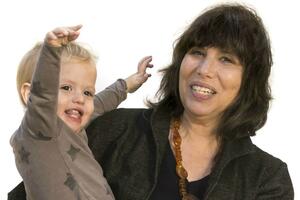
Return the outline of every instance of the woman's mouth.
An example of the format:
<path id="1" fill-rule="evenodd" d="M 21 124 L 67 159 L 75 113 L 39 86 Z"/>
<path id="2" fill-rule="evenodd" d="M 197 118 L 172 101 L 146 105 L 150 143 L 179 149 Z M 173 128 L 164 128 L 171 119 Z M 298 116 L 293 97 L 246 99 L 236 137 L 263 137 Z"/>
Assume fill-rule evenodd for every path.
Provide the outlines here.
<path id="1" fill-rule="evenodd" d="M 192 85 L 191 88 L 194 93 L 202 95 L 209 96 L 216 94 L 216 93 L 217 92 L 212 89 L 205 87 L 197 85 Z"/>

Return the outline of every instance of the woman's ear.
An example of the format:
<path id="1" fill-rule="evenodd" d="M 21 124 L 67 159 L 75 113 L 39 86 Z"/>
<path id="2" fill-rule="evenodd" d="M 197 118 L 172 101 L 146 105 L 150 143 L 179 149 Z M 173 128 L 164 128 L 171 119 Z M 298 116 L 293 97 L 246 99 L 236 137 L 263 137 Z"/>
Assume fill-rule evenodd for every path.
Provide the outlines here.
<path id="1" fill-rule="evenodd" d="M 30 88 L 31 84 L 26 82 L 27 83 L 23 83 L 21 87 L 21 92 L 22 100 L 25 106 L 26 106 L 29 98 L 30 92 Z"/>

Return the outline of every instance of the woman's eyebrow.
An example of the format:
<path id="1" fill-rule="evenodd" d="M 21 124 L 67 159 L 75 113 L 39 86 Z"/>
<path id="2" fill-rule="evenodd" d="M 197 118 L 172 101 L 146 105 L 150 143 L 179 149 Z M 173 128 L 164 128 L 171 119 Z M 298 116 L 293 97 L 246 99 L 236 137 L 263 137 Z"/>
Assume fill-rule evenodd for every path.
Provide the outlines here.
<path id="1" fill-rule="evenodd" d="M 220 53 L 225 54 L 228 56 L 230 56 L 234 58 L 234 59 L 238 59 L 239 60 L 238 56 L 237 55 L 237 54 L 230 50 L 222 49 L 220 49 Z"/>
<path id="2" fill-rule="evenodd" d="M 220 53 L 227 54 L 229 54 L 233 56 L 237 56 L 236 55 L 232 50 L 228 49 L 223 49 L 219 48 Z"/>

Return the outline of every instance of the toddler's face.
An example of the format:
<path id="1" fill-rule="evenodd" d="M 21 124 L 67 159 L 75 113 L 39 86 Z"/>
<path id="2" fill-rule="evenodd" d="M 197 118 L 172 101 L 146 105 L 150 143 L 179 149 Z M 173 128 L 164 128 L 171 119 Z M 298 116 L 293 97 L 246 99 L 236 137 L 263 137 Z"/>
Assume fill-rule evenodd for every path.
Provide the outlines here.
<path id="1" fill-rule="evenodd" d="M 80 132 L 85 126 L 89 121 L 94 110 L 94 106 L 93 97 L 95 93 L 96 69 L 95 63 L 85 62 L 72 58 L 66 62 L 62 62 L 61 67 L 59 86 L 58 100 L 57 115 L 76 133 Z"/>

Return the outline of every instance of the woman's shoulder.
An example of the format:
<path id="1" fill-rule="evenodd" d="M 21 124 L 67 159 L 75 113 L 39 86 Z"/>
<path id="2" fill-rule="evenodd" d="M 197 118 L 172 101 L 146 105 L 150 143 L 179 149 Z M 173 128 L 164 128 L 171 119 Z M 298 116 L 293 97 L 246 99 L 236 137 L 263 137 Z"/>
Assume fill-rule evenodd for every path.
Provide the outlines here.
<path id="1" fill-rule="evenodd" d="M 266 179 L 273 177 L 278 177 L 282 176 L 288 179 L 290 178 L 289 175 L 287 165 L 285 162 L 271 154 L 263 150 L 254 144 L 249 137 L 245 137 L 237 140 L 228 142 L 225 144 L 223 153 L 221 157 L 221 166 L 223 162 L 223 164 L 229 166 L 226 168 L 230 171 L 234 168 L 243 174 L 247 174 L 250 177 L 254 178 L 254 177 Z"/>
<path id="2" fill-rule="evenodd" d="M 105 113 L 105 114 L 94 119 L 86 129 L 89 140 L 89 145 L 92 145 L 92 142 L 97 143 L 99 139 L 102 143 L 105 141 L 113 141 L 118 138 L 127 134 L 123 133 L 132 133 L 131 128 L 136 126 L 136 125 L 140 126 L 141 124 L 145 124 L 142 126 L 146 126 L 151 117 L 152 109 L 147 109 L 143 108 L 139 109 L 134 109 L 122 108 L 118 109 Z"/>
<path id="3" fill-rule="evenodd" d="M 294 194 L 292 181 L 289 172 L 287 164 L 279 158 L 265 151 L 253 144 L 254 152 L 245 157 L 244 162 L 247 158 L 249 161 L 247 162 L 248 168 L 248 175 L 260 182 L 259 187 L 259 191 L 262 196 L 265 195 L 271 194 L 275 197 L 281 197 L 275 199 L 293 199 Z"/>
<path id="4" fill-rule="evenodd" d="M 249 191 L 252 191 L 252 193 L 262 197 L 269 196 L 269 199 L 292 199 L 293 195 L 293 186 L 286 163 L 280 159 L 265 151 L 253 144 L 250 138 L 248 137 L 233 142 L 229 142 L 224 151 L 220 161 L 221 165 L 218 166 L 216 173 L 222 173 L 224 178 L 220 182 L 234 188 L 238 189 L 236 183 L 243 182 L 244 187 L 240 187 L 239 190 L 241 193 Z M 231 179 L 227 179 L 228 177 L 232 177 Z"/>
<path id="5" fill-rule="evenodd" d="M 116 125 L 124 123 L 129 123 L 136 120 L 138 118 L 142 116 L 144 119 L 144 117 L 147 118 L 151 115 L 152 111 L 152 109 L 140 108 L 119 108 L 106 113 L 101 116 L 100 116 L 93 120 L 89 127 L 94 127 L 106 125 L 107 123 Z"/>
<path id="6" fill-rule="evenodd" d="M 287 165 L 282 160 L 268 152 L 267 152 L 259 147 L 252 143 L 252 141 L 249 137 L 245 137 L 236 140 L 225 142 L 224 149 L 224 154 L 225 160 L 235 160 L 237 164 L 238 163 L 244 165 L 249 165 L 249 167 L 271 167 L 275 168 L 277 167 Z M 252 165 L 249 164 L 252 163 Z"/>
<path id="7" fill-rule="evenodd" d="M 279 158 L 270 153 L 267 152 L 254 144 L 253 145 L 253 150 L 254 150 L 252 154 L 249 154 L 249 156 L 253 162 L 255 162 L 258 164 L 262 165 L 266 168 L 278 168 L 282 167 L 287 166 L 286 163 Z"/>
<path id="8" fill-rule="evenodd" d="M 292 189 L 292 185 L 288 169 L 287 164 L 279 158 L 263 150 L 259 147 L 254 144 L 251 144 L 251 151 L 247 154 L 237 159 L 237 163 L 239 163 L 240 169 L 246 173 L 254 179 L 259 179 L 263 183 L 276 183 L 276 184 L 280 183 L 283 185 L 288 186 Z"/>

